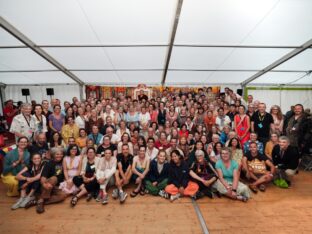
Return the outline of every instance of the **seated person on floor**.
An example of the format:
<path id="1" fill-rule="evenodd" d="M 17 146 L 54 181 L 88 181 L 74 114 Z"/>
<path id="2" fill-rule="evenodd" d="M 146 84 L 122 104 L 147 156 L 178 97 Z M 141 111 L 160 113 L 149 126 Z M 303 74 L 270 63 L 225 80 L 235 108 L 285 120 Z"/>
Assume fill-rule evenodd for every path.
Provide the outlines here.
<path id="1" fill-rule="evenodd" d="M 222 194 L 232 199 L 236 200 L 240 200 L 246 202 L 250 197 L 250 192 L 247 186 L 239 181 L 238 165 L 237 162 L 231 159 L 231 155 L 229 149 L 225 148 L 221 150 L 221 159 L 217 161 L 215 167 L 217 171 L 219 180 L 215 183 L 217 183 L 217 190 Z"/>
<path id="2" fill-rule="evenodd" d="M 63 170 L 65 179 L 64 181 L 60 183 L 60 188 L 64 193 L 69 194 L 74 194 L 78 192 L 78 188 L 74 185 L 73 181 L 73 177 L 80 175 L 81 171 L 82 161 L 82 156 L 80 156 L 80 153 L 77 145 L 75 143 L 74 145 L 70 145 L 67 150 L 66 155 L 63 160 Z"/>
<path id="3" fill-rule="evenodd" d="M 146 155 L 146 147 L 142 145 L 139 148 L 138 156 L 137 154 L 133 159 L 132 170 L 133 174 L 132 177 L 135 182 L 135 184 L 138 186 L 131 192 L 130 196 L 133 197 L 137 196 L 138 192 L 140 195 L 144 195 L 145 191 L 144 185 L 144 181 L 146 176 L 149 171 L 150 164 L 150 160 L 149 156 Z"/>
<path id="4" fill-rule="evenodd" d="M 97 199 L 95 200 L 99 202 L 101 201 L 103 205 L 108 203 L 108 198 L 107 187 L 110 185 L 114 185 L 114 175 L 116 171 L 117 161 L 116 157 L 113 156 L 113 153 L 111 149 L 107 148 L 104 152 L 104 157 L 101 158 L 97 169 L 96 176 L 97 181 L 100 186 L 100 190 Z"/>
<path id="5" fill-rule="evenodd" d="M 122 203 L 126 200 L 127 194 L 127 193 L 123 191 L 123 187 L 129 184 L 130 180 L 132 176 L 132 171 L 133 155 L 129 154 L 129 148 L 128 144 L 124 144 L 122 147 L 122 153 L 117 155 L 117 169 L 115 173 L 115 180 L 117 188 L 113 190 L 113 192 L 112 197 L 115 199 L 119 198 L 120 202 L 121 203 Z"/>
<path id="6" fill-rule="evenodd" d="M 38 200 L 32 200 L 25 205 L 25 208 L 28 208 L 36 204 L 36 209 L 37 213 L 42 213 L 45 211 L 44 206 L 45 205 L 64 201 L 67 195 L 58 188 L 60 183 L 64 181 L 63 162 L 62 164 L 63 158 L 63 150 L 60 148 L 54 148 L 51 153 L 52 155 L 52 160 L 46 163 L 41 174 L 40 185 L 41 183 L 41 192 Z"/>
<path id="7" fill-rule="evenodd" d="M 198 149 L 195 153 L 196 157 L 196 161 L 191 165 L 190 174 L 190 175 L 193 179 L 199 186 L 199 190 L 196 194 L 196 199 L 205 196 L 205 195 L 211 198 L 214 196 L 213 192 L 216 191 L 216 184 L 215 182 L 217 181 L 218 177 L 215 170 L 210 162 L 206 161 L 204 155 L 204 151 Z"/>
<path id="8" fill-rule="evenodd" d="M 250 184 L 249 183 L 249 187 L 254 193 L 258 193 L 258 187 L 260 191 L 264 192 L 266 188 L 265 185 L 266 184 L 272 181 L 275 170 L 274 166 L 268 157 L 258 152 L 257 145 L 255 142 L 251 142 L 249 146 L 249 150 L 250 150 L 243 158 L 243 171 L 245 174 L 246 178 L 254 182 Z M 270 168 L 270 171 L 267 170 L 267 168 Z"/>
<path id="9" fill-rule="evenodd" d="M 281 175 L 284 178 L 290 187 L 291 182 L 289 178 L 289 176 L 294 176 L 297 172 L 299 163 L 300 155 L 297 148 L 290 145 L 289 138 L 285 136 L 281 136 L 280 138 L 279 136 L 279 143 L 273 147 L 272 156 L 274 166 L 277 168 L 277 172 L 281 174 Z"/>
<path id="10" fill-rule="evenodd" d="M 145 182 L 145 187 L 148 193 L 156 196 L 158 195 L 165 198 L 168 198 L 168 195 L 164 190 L 168 183 L 169 164 L 166 160 L 166 153 L 164 150 L 160 150 L 157 155 L 155 159 L 151 161 L 150 165 L 150 169 L 146 177 Z"/>
<path id="11" fill-rule="evenodd" d="M 79 192 L 72 198 L 71 205 L 75 206 L 79 198 L 80 198 L 86 194 L 87 194 L 87 201 L 89 201 L 94 197 L 97 195 L 99 189 L 99 185 L 96 179 L 96 175 L 97 169 L 100 161 L 100 157 L 96 157 L 95 147 L 89 147 L 86 152 L 86 156 L 82 158 L 82 164 L 81 171 L 80 175 L 74 176 L 73 178 L 73 182 L 75 186 L 79 189 Z"/>
<path id="12" fill-rule="evenodd" d="M 198 190 L 199 186 L 194 182 L 190 180 L 189 173 L 189 168 L 188 164 L 184 161 L 183 157 L 178 150 L 175 150 L 171 152 L 171 160 L 169 170 L 169 179 L 168 184 L 165 189 L 165 190 L 169 195 L 170 193 L 170 201 L 172 202 L 182 196 L 194 196 Z"/>
<path id="13" fill-rule="evenodd" d="M 1 177 L 3 183 L 7 189 L 7 196 L 17 196 L 19 195 L 18 186 L 18 181 L 15 177 L 24 167 L 29 165 L 30 161 L 30 155 L 27 149 L 27 148 L 29 141 L 27 137 L 20 137 L 17 142 L 17 148 L 14 149 L 7 153 L 4 159 L 3 167 L 3 171 Z"/>
<path id="14" fill-rule="evenodd" d="M 26 166 L 17 174 L 16 178 L 19 182 L 20 194 L 20 199 L 10 208 L 13 210 L 20 208 L 24 208 L 27 203 L 35 199 L 35 194 L 40 192 L 40 179 L 42 170 L 44 165 L 42 162 L 41 155 L 37 153 L 38 154 L 33 154 L 31 157 L 31 161 L 30 165 Z"/>

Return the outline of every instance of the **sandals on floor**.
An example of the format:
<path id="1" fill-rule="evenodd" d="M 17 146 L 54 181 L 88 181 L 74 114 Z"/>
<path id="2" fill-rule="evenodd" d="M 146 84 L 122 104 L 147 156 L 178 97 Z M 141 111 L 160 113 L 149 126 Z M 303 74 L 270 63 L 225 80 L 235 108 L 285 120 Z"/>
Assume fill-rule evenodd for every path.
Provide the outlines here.
<path id="1" fill-rule="evenodd" d="M 266 188 L 267 187 L 263 184 L 262 183 L 259 187 L 259 189 L 261 192 L 265 192 Z"/>
<path id="2" fill-rule="evenodd" d="M 78 200 L 78 197 L 77 196 L 73 196 L 71 200 L 71 206 L 73 207 L 77 204 Z"/>
<path id="3" fill-rule="evenodd" d="M 251 184 L 249 184 L 249 187 L 252 192 L 257 193 L 258 191 L 257 186 L 255 186 Z"/>
<path id="4" fill-rule="evenodd" d="M 135 197 L 141 192 L 133 190 L 130 194 L 131 197 Z"/>
<path id="5" fill-rule="evenodd" d="M 87 194 L 86 202 L 87 201 L 88 202 L 92 200 L 93 196 L 90 192 L 89 194 Z"/>
<path id="6" fill-rule="evenodd" d="M 145 194 L 145 190 L 144 186 L 141 186 L 140 192 L 139 192 L 141 196 L 144 196 Z"/>

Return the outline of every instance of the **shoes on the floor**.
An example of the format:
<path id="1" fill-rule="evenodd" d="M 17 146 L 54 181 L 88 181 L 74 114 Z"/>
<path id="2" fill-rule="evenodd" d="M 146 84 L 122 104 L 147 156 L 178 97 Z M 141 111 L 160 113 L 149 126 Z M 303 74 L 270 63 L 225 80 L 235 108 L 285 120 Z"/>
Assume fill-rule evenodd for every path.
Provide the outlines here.
<path id="1" fill-rule="evenodd" d="M 44 206 L 44 202 L 37 202 L 36 210 L 38 214 L 40 214 L 44 212 L 45 211 Z"/>
<path id="2" fill-rule="evenodd" d="M 113 199 L 117 199 L 119 195 L 119 191 L 116 187 L 116 189 L 114 189 L 112 193 L 112 197 Z"/>
<path id="3" fill-rule="evenodd" d="M 127 193 L 125 192 L 119 192 L 119 197 L 120 203 L 124 203 L 124 201 L 125 201 L 127 197 Z"/>
<path id="4" fill-rule="evenodd" d="M 103 191 L 100 191 L 97 196 L 96 201 L 98 202 L 102 201 L 103 197 Z"/>
<path id="5" fill-rule="evenodd" d="M 35 200 L 30 200 L 29 202 L 25 204 L 24 208 L 27 209 L 31 207 L 36 205 L 37 204 L 37 200 L 33 199 Z"/>
<path id="6" fill-rule="evenodd" d="M 242 195 L 238 195 L 237 198 L 237 200 L 244 201 L 242 202 L 247 202 L 248 200 L 248 198 Z"/>
<path id="7" fill-rule="evenodd" d="M 20 207 L 25 208 L 26 204 L 31 201 L 36 199 L 35 198 L 34 196 L 26 196 L 23 201 L 20 205 Z"/>
<path id="8" fill-rule="evenodd" d="M 11 208 L 13 210 L 20 208 L 22 203 L 24 202 L 25 198 L 26 197 L 20 197 L 15 204 L 12 205 Z"/>
<path id="9" fill-rule="evenodd" d="M 258 190 L 257 186 L 253 185 L 254 184 L 249 184 L 249 187 L 252 192 L 257 193 L 258 191 Z"/>
<path id="10" fill-rule="evenodd" d="M 261 184 L 260 186 L 259 184 L 259 189 L 261 192 L 265 192 L 266 188 L 267 187 L 263 184 Z"/>
<path id="11" fill-rule="evenodd" d="M 171 195 L 170 198 L 171 203 L 172 202 L 178 199 L 178 197 L 179 199 L 181 195 L 182 194 L 178 193 L 174 195 Z"/>
<path id="12" fill-rule="evenodd" d="M 92 200 L 93 196 L 90 192 L 89 194 L 88 192 L 86 200 L 88 202 Z"/>
<path id="13" fill-rule="evenodd" d="M 169 194 L 165 191 L 164 190 L 160 190 L 158 194 L 160 195 L 158 196 L 162 196 L 160 197 L 167 199 L 169 198 Z"/>
<path id="14" fill-rule="evenodd" d="M 102 199 L 102 204 L 104 205 L 108 204 L 108 194 L 105 194 Z"/>

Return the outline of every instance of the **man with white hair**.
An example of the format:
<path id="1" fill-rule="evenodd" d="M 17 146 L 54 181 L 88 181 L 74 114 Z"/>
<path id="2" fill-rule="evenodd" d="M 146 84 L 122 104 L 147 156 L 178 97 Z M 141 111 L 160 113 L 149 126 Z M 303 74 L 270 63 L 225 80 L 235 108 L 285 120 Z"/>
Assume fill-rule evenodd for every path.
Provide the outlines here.
<path id="1" fill-rule="evenodd" d="M 10 132 L 14 134 L 17 142 L 17 139 L 23 136 L 27 137 L 30 143 L 31 142 L 32 142 L 35 129 L 35 123 L 34 118 L 31 117 L 32 106 L 28 103 L 24 103 L 26 104 L 22 104 L 21 110 L 21 114 L 17 115 L 14 117 L 10 128 Z"/>
<path id="2" fill-rule="evenodd" d="M 202 197 L 206 195 L 207 196 L 211 198 L 215 197 L 213 192 L 216 191 L 216 183 L 215 183 L 218 179 L 217 173 L 216 172 L 210 162 L 206 161 L 205 159 L 205 155 L 204 151 L 200 150 L 196 150 L 195 152 L 196 160 L 197 161 L 193 162 L 190 168 L 190 175 L 193 179 L 199 186 L 199 190 L 196 194 L 194 198 L 197 199 Z"/>

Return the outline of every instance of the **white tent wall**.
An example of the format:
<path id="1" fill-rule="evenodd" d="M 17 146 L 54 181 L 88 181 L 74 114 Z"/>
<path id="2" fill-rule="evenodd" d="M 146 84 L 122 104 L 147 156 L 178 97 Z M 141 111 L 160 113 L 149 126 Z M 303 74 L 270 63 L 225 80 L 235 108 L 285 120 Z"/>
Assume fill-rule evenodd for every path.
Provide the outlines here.
<path id="1" fill-rule="evenodd" d="M 256 88 L 252 87 L 247 87 L 247 94 L 253 95 L 254 99 L 266 103 L 267 107 L 267 111 L 269 111 L 272 105 L 279 105 L 281 108 L 283 113 L 285 113 L 289 110 L 291 105 L 294 105 L 300 103 L 306 108 L 312 108 L 312 87 L 308 88 L 285 88 L 277 89 L 279 88 L 259 87 Z"/>
<path id="2" fill-rule="evenodd" d="M 30 93 L 30 96 L 28 96 L 28 102 L 32 101 L 30 100 L 34 100 L 38 103 L 42 103 L 40 102 L 45 99 L 50 101 L 50 96 L 47 95 L 46 88 L 53 88 L 54 90 L 54 94 L 52 97 L 60 99 L 62 106 L 64 101 L 71 101 L 73 97 L 80 97 L 79 92 L 79 85 L 58 85 L 36 86 L 21 86 L 11 85 L 13 86 L 8 85 L 7 87 L 6 85 L 5 91 L 6 99 L 11 99 L 15 101 L 13 102 L 21 101 L 26 102 L 26 97 L 22 95 L 21 89 L 29 89 Z"/>

